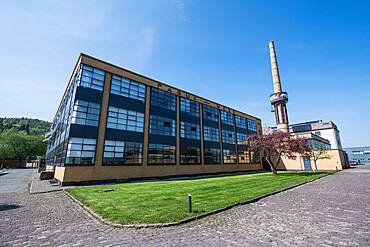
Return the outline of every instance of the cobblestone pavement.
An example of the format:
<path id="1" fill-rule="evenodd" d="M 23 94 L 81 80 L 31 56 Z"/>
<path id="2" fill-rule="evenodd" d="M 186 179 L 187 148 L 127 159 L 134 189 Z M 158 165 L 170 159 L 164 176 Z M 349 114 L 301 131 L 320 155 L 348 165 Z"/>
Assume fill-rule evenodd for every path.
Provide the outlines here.
<path id="1" fill-rule="evenodd" d="M 369 210 L 370 170 L 346 170 L 308 184 L 264 199 L 256 203 L 237 207 L 227 211 L 190 223 L 181 226 L 155 229 L 117 229 L 102 225 L 73 203 L 61 192 L 53 192 L 45 194 L 11 193 L 0 193 L 0 203 L 13 202 L 10 206 L 0 208 L 0 246 L 160 246 L 282 246 L 286 245 L 301 246 L 369 246 L 369 230 L 370 214 Z"/>

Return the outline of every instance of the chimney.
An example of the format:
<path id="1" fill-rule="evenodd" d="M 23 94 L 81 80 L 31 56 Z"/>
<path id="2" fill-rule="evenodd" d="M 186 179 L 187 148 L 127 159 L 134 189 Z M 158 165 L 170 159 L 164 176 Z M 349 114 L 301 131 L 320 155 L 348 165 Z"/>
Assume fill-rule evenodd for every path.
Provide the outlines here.
<path id="1" fill-rule="evenodd" d="M 287 93 L 282 91 L 279 73 L 276 56 L 274 45 L 274 41 L 270 41 L 269 44 L 271 67 L 273 83 L 274 93 L 270 95 L 270 99 L 271 103 L 274 107 L 275 114 L 277 127 L 278 131 L 286 132 L 289 133 L 288 117 L 287 113 L 286 104 L 288 101 Z"/>

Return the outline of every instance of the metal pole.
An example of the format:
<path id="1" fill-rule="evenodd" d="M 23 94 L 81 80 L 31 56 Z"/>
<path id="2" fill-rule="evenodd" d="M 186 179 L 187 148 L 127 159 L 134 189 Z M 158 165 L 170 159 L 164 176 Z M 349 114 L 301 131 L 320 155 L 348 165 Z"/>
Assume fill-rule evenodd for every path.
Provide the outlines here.
<path id="1" fill-rule="evenodd" d="M 192 195 L 190 194 L 188 194 L 188 213 L 190 214 L 192 211 L 192 204 L 191 199 Z"/>

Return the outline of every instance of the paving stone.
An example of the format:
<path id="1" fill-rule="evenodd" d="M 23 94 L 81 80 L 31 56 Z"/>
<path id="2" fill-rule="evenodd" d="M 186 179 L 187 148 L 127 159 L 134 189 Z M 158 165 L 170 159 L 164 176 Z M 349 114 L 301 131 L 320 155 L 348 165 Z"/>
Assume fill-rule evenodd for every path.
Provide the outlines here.
<path id="1" fill-rule="evenodd" d="M 370 213 L 369 209 L 370 172 L 366 170 L 360 171 L 346 170 L 319 180 L 261 200 L 257 203 L 235 207 L 227 211 L 179 226 L 154 229 L 149 228 L 141 229 L 126 229 L 112 228 L 100 223 L 75 204 L 63 192 L 56 192 L 40 194 L 31 194 L 22 192 L 2 193 L 0 197 L 0 203 L 19 202 L 18 207 L 0 211 L 0 246 L 329 246 L 336 245 L 359 246 L 369 246 L 369 231 Z"/>

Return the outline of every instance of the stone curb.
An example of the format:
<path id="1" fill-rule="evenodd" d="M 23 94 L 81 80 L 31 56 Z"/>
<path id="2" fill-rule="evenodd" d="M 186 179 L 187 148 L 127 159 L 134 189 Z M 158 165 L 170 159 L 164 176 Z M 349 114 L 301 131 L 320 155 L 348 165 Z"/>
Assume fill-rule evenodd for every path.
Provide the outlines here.
<path id="1" fill-rule="evenodd" d="M 102 223 L 109 226 L 116 228 L 157 228 L 175 226 L 181 225 L 193 221 L 215 214 L 217 214 L 238 206 L 243 205 L 254 203 L 264 198 L 292 189 L 328 176 L 340 172 L 336 171 L 333 173 L 329 174 L 309 180 L 301 183 L 284 188 L 280 190 L 269 193 L 249 200 L 227 206 L 223 208 L 217 209 L 206 213 L 181 220 L 177 222 L 160 223 L 148 224 L 131 224 L 125 225 L 111 222 L 105 219 L 88 207 L 79 201 L 69 193 L 63 189 L 64 194 L 74 202 L 80 206 L 88 213 Z"/>
<path id="2" fill-rule="evenodd" d="M 47 191 L 32 192 L 29 193 L 31 194 L 43 194 L 47 193 L 58 192 L 63 191 L 62 187 L 61 189 L 59 189 Z"/>

